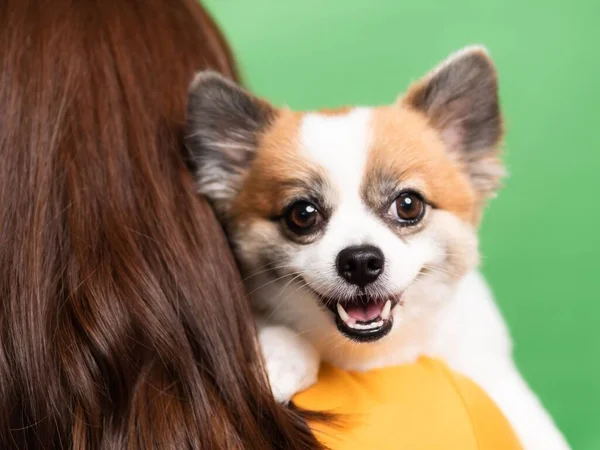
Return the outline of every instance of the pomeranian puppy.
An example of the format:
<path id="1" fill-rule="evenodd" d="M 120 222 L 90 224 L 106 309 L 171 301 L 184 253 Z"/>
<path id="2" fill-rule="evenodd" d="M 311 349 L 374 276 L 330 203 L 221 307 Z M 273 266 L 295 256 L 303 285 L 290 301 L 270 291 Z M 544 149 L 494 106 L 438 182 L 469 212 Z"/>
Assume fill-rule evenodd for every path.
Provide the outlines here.
<path id="1" fill-rule="evenodd" d="M 495 66 L 483 47 L 469 47 L 451 56 L 413 86 L 392 105 L 376 107 L 354 107 L 298 113 L 285 108 L 278 109 L 216 73 L 200 72 L 190 86 L 186 144 L 199 192 L 211 200 L 240 263 L 256 312 L 260 342 L 274 396 L 283 403 L 315 382 L 321 359 L 348 370 L 360 371 L 411 362 L 421 355 L 437 356 L 481 385 L 502 409 L 527 449 L 551 450 L 569 448 L 554 423 L 520 375 L 512 359 L 510 337 L 484 281 L 476 271 L 479 259 L 477 229 L 486 202 L 496 194 L 504 172 L 499 153 L 503 133 Z"/>

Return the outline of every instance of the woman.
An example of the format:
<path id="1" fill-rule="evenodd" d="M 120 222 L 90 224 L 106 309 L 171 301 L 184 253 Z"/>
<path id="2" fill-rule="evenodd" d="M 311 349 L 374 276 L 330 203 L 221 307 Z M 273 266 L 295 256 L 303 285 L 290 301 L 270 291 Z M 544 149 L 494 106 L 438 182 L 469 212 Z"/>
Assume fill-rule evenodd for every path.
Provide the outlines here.
<path id="1" fill-rule="evenodd" d="M 195 70 L 210 68 L 236 78 L 235 66 L 222 36 L 195 0 L 53 0 L 8 0 L 0 3 L 0 166 L 0 448 L 147 449 L 224 449 L 315 448 L 319 446 L 298 414 L 274 404 L 256 350 L 254 331 L 238 274 L 222 233 L 205 202 L 195 197 L 192 182 L 180 160 L 186 89 Z"/>

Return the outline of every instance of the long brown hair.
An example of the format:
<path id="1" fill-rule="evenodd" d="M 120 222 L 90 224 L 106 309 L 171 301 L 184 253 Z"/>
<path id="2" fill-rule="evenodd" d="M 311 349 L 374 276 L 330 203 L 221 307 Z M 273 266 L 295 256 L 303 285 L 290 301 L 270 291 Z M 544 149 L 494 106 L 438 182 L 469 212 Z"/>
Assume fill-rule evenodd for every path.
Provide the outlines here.
<path id="1" fill-rule="evenodd" d="M 236 71 L 225 41 L 196 0 L 4 0 L 0 8 L 0 448 L 131 449 L 236 449 L 315 448 L 319 446 L 299 415 L 274 403 L 258 356 L 252 319 L 237 271 L 223 234 L 206 202 L 195 195 L 192 180 L 181 161 L 186 89 L 196 69 L 214 69 L 235 79 Z"/>

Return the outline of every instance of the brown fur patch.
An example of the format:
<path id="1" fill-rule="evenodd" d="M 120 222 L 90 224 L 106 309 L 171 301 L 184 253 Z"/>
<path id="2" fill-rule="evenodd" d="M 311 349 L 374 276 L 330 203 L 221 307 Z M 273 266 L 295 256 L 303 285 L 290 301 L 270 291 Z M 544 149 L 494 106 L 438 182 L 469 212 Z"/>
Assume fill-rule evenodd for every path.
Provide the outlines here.
<path id="1" fill-rule="evenodd" d="M 325 175 L 319 167 L 302 158 L 299 154 L 299 129 L 303 114 L 289 110 L 281 110 L 273 123 L 259 138 L 258 150 L 250 172 L 243 185 L 240 194 L 235 200 L 232 206 L 232 218 L 236 221 L 243 221 L 260 218 L 269 218 L 278 215 L 286 205 L 288 200 L 304 193 L 306 189 L 326 179 Z"/>
<path id="2" fill-rule="evenodd" d="M 455 161 L 447 151 L 440 137 L 422 114 L 402 106 L 373 108 L 372 123 L 372 138 L 363 187 L 366 196 L 373 195 L 375 190 L 379 190 L 382 178 L 392 178 L 398 181 L 418 180 L 420 189 L 428 201 L 436 207 L 453 213 L 465 221 L 473 223 L 477 221 L 476 204 L 476 195 L 467 176 L 461 168 L 459 162 Z"/>
<path id="3" fill-rule="evenodd" d="M 327 108 L 321 109 L 317 111 L 316 112 L 325 116 L 336 116 L 348 114 L 353 108 L 354 107 L 346 106 L 342 106 L 344 107 L 332 108 Z"/>

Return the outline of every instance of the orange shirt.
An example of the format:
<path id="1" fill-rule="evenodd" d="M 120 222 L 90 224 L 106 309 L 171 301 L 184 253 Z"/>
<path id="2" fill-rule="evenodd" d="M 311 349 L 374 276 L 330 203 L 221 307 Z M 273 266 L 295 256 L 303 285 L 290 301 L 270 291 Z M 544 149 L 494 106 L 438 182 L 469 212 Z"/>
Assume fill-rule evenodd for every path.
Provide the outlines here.
<path id="1" fill-rule="evenodd" d="M 302 408 L 341 414 L 339 426 L 314 423 L 313 430 L 318 439 L 331 450 L 382 450 L 391 449 L 414 450 L 517 450 L 522 448 L 507 420 L 488 396 L 471 380 L 450 370 L 444 363 L 434 359 L 423 357 L 413 364 L 375 370 L 364 373 L 348 372 L 326 365 L 320 369 L 319 383 L 294 397 L 294 403 Z"/>

